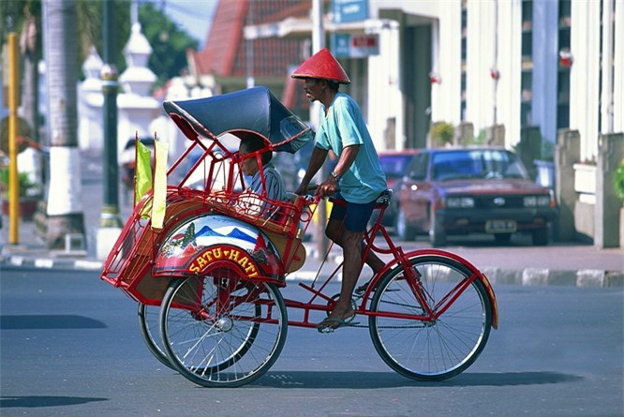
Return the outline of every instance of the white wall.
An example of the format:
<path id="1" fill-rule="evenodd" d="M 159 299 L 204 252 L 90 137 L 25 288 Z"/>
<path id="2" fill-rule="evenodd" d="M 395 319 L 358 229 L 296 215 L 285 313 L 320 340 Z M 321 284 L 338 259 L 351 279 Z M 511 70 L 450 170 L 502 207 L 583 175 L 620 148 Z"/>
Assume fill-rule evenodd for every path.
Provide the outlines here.
<path id="1" fill-rule="evenodd" d="M 522 61 L 521 57 L 522 23 L 522 7 L 521 0 L 511 0 L 498 3 L 497 67 L 500 73 L 500 78 L 498 82 L 496 102 L 497 106 L 497 123 L 505 125 L 505 141 L 506 147 L 510 148 L 520 140 L 520 133 L 521 125 L 520 121 L 521 109 L 521 73 Z"/>
<path id="2" fill-rule="evenodd" d="M 431 101 L 432 121 L 447 121 L 457 125 L 460 121 L 461 67 L 461 0 L 452 1 L 424 0 L 415 1 L 393 2 L 378 0 L 370 0 L 370 18 L 377 19 L 382 9 L 400 10 L 404 13 L 430 18 L 433 25 L 433 61 L 432 70 L 440 75 L 442 83 L 432 85 Z M 397 29 L 381 31 L 381 41 L 380 56 L 369 58 L 369 87 L 370 91 L 369 122 L 373 137 L 383 138 L 388 118 L 396 117 L 396 149 L 402 149 L 405 141 L 404 124 L 404 100 L 400 89 L 399 68 L 400 56 L 399 33 Z M 384 103 L 384 107 L 379 106 L 378 103 Z"/>
<path id="3" fill-rule="evenodd" d="M 522 0 L 467 0 L 467 55 L 466 120 L 474 124 L 476 134 L 496 122 L 506 126 L 506 146 L 511 147 L 520 139 L 521 113 L 521 82 Z M 570 128 L 580 130 L 582 160 L 591 159 L 597 154 L 600 104 L 600 3 L 615 4 L 613 99 L 614 132 L 623 132 L 623 125 L 625 86 L 623 0 L 571 1 L 571 50 L 574 60 L 570 75 Z M 400 10 L 404 13 L 434 19 L 433 46 L 433 70 L 441 76 L 442 83 L 432 85 L 432 120 L 444 120 L 457 124 L 460 120 L 461 85 L 461 0 L 412 0 L 400 1 L 370 0 L 370 15 L 372 19 L 378 18 L 381 9 Z M 534 1 L 533 50 L 532 123 L 539 125 L 544 137 L 555 141 L 557 121 L 557 0 Z M 369 58 L 369 122 L 373 137 L 382 138 L 387 118 L 395 115 L 397 132 L 396 149 L 403 147 L 403 99 L 395 78 L 398 74 L 399 50 L 397 35 L 394 31 L 387 39 L 381 34 L 380 56 Z M 490 68 L 497 65 L 500 75 L 495 98 L 495 82 L 490 75 Z M 495 103 L 498 107 L 495 121 Z"/>
<path id="4" fill-rule="evenodd" d="M 378 151 L 390 148 L 402 149 L 404 143 L 403 100 L 399 86 L 399 39 L 398 22 L 388 20 L 388 24 L 379 30 L 380 52 L 379 56 L 373 56 L 368 59 L 368 86 L 369 92 L 368 121 L 370 133 Z M 395 118 L 396 133 L 394 147 L 388 147 L 384 140 L 384 136 L 388 118 Z"/>
<path id="5" fill-rule="evenodd" d="M 591 1 L 585 2 L 572 1 L 571 6 L 571 52 L 574 58 L 574 62 L 571 70 L 570 83 L 571 87 L 570 96 L 570 128 L 579 130 L 581 147 L 580 157 L 582 161 L 591 159 L 597 155 L 598 145 L 599 120 L 598 116 L 599 108 L 599 81 L 600 64 L 599 59 L 600 47 L 600 1 Z"/>
<path id="6" fill-rule="evenodd" d="M 436 21 L 434 25 L 433 42 L 433 70 L 441 76 L 441 83 L 432 83 L 432 121 L 447 121 L 457 126 L 461 121 L 461 1 L 454 2 L 438 2 L 439 8 Z"/>
<path id="7" fill-rule="evenodd" d="M 614 55 L 614 107 L 613 111 L 614 117 L 614 132 L 623 132 L 625 129 L 624 123 L 625 113 L 624 103 L 625 91 L 625 82 L 624 84 L 625 72 L 624 58 L 625 52 L 625 10 L 625 6 L 623 1 L 616 1 L 615 4 Z"/>
<path id="8" fill-rule="evenodd" d="M 474 124 L 476 135 L 482 128 L 492 125 L 494 120 L 494 94 L 495 82 L 490 76 L 490 70 L 495 62 L 495 55 L 494 42 L 496 38 L 495 23 L 495 8 L 493 2 L 469 1 L 467 7 L 467 58 L 466 62 L 467 70 L 466 107 L 466 120 Z"/>

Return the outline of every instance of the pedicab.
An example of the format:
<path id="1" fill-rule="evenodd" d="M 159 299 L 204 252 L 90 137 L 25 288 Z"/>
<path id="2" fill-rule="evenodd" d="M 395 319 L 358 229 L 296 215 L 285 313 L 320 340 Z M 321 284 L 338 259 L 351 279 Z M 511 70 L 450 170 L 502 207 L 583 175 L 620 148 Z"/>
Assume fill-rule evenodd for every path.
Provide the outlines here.
<path id="1" fill-rule="evenodd" d="M 338 296 L 326 295 L 329 282 L 338 277 L 341 264 L 324 280 L 319 273 L 312 283 L 297 283 L 311 296 L 305 300 L 283 298 L 288 276 L 303 267 L 307 255 L 301 238 L 311 224 L 317 207 L 324 203 L 319 195 L 294 196 L 288 201 L 270 200 L 264 187 L 261 154 L 266 151 L 295 153 L 312 138 L 311 130 L 277 100 L 265 86 L 212 97 L 163 103 L 167 113 L 191 142 L 187 149 L 167 171 L 168 180 L 180 179 L 167 185 L 165 218 L 161 229 L 154 229 L 145 214 L 154 200 L 150 192 L 136 206 L 106 261 L 101 277 L 139 303 L 139 323 L 145 342 L 157 359 L 197 384 L 208 387 L 238 387 L 261 377 L 275 362 L 283 349 L 289 325 L 315 329 L 319 323 L 314 314 L 331 312 Z M 477 360 L 489 337 L 490 329 L 498 326 L 497 302 L 491 284 L 477 268 L 456 254 L 432 248 L 407 252 L 394 243 L 380 221 L 391 199 L 388 191 L 376 201 L 377 219 L 365 234 L 364 257 L 372 250 L 390 260 L 352 300 L 355 315 L 367 318 L 368 323 L 353 328 L 368 328 L 374 347 L 386 364 L 402 375 L 415 380 L 443 380 L 459 374 Z M 263 189 L 259 194 L 248 191 L 240 165 L 246 158 L 255 158 L 259 164 Z M 226 143 L 228 138 L 238 140 L 251 135 L 261 136 L 266 148 L 243 156 Z M 198 149 L 202 155 L 176 177 L 175 172 Z M 199 171 L 202 180 L 192 188 L 190 178 Z"/>

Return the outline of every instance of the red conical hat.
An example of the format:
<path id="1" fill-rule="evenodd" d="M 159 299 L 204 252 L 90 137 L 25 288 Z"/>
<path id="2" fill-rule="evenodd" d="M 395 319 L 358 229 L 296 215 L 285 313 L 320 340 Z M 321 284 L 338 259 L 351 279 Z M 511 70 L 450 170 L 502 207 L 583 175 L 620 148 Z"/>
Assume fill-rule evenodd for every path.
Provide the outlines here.
<path id="1" fill-rule="evenodd" d="M 342 83 L 349 84 L 351 81 L 340 64 L 334 57 L 327 48 L 323 48 L 300 65 L 293 73 L 290 77 L 297 78 L 314 78 L 327 79 Z"/>

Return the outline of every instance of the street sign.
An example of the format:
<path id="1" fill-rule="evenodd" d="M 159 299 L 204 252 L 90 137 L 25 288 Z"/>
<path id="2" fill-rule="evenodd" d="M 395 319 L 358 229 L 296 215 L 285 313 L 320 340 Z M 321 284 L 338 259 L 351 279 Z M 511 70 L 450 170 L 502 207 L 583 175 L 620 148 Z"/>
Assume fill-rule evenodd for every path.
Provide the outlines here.
<path id="1" fill-rule="evenodd" d="M 331 39 L 332 51 L 335 57 L 344 58 L 364 58 L 379 54 L 379 38 L 378 34 L 358 34 L 334 33 Z"/>
<path id="2" fill-rule="evenodd" d="M 364 20 L 368 18 L 368 0 L 333 0 L 333 23 L 340 23 L 360 21 Z"/>

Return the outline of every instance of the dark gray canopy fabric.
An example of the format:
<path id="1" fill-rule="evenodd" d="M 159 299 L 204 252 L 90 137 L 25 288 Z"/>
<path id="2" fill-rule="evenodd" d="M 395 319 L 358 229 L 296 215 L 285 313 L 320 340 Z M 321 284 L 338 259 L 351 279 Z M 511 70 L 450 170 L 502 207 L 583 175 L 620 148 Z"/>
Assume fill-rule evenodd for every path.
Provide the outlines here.
<path id="1" fill-rule="evenodd" d="M 189 139 L 196 139 L 200 135 L 213 139 L 225 133 L 231 133 L 238 136 L 251 132 L 258 134 L 265 139 L 272 150 L 294 153 L 312 139 L 311 129 L 282 104 L 270 91 L 267 87 L 260 86 L 248 89 L 211 97 L 178 101 L 165 101 L 162 105 L 169 115 Z"/>

